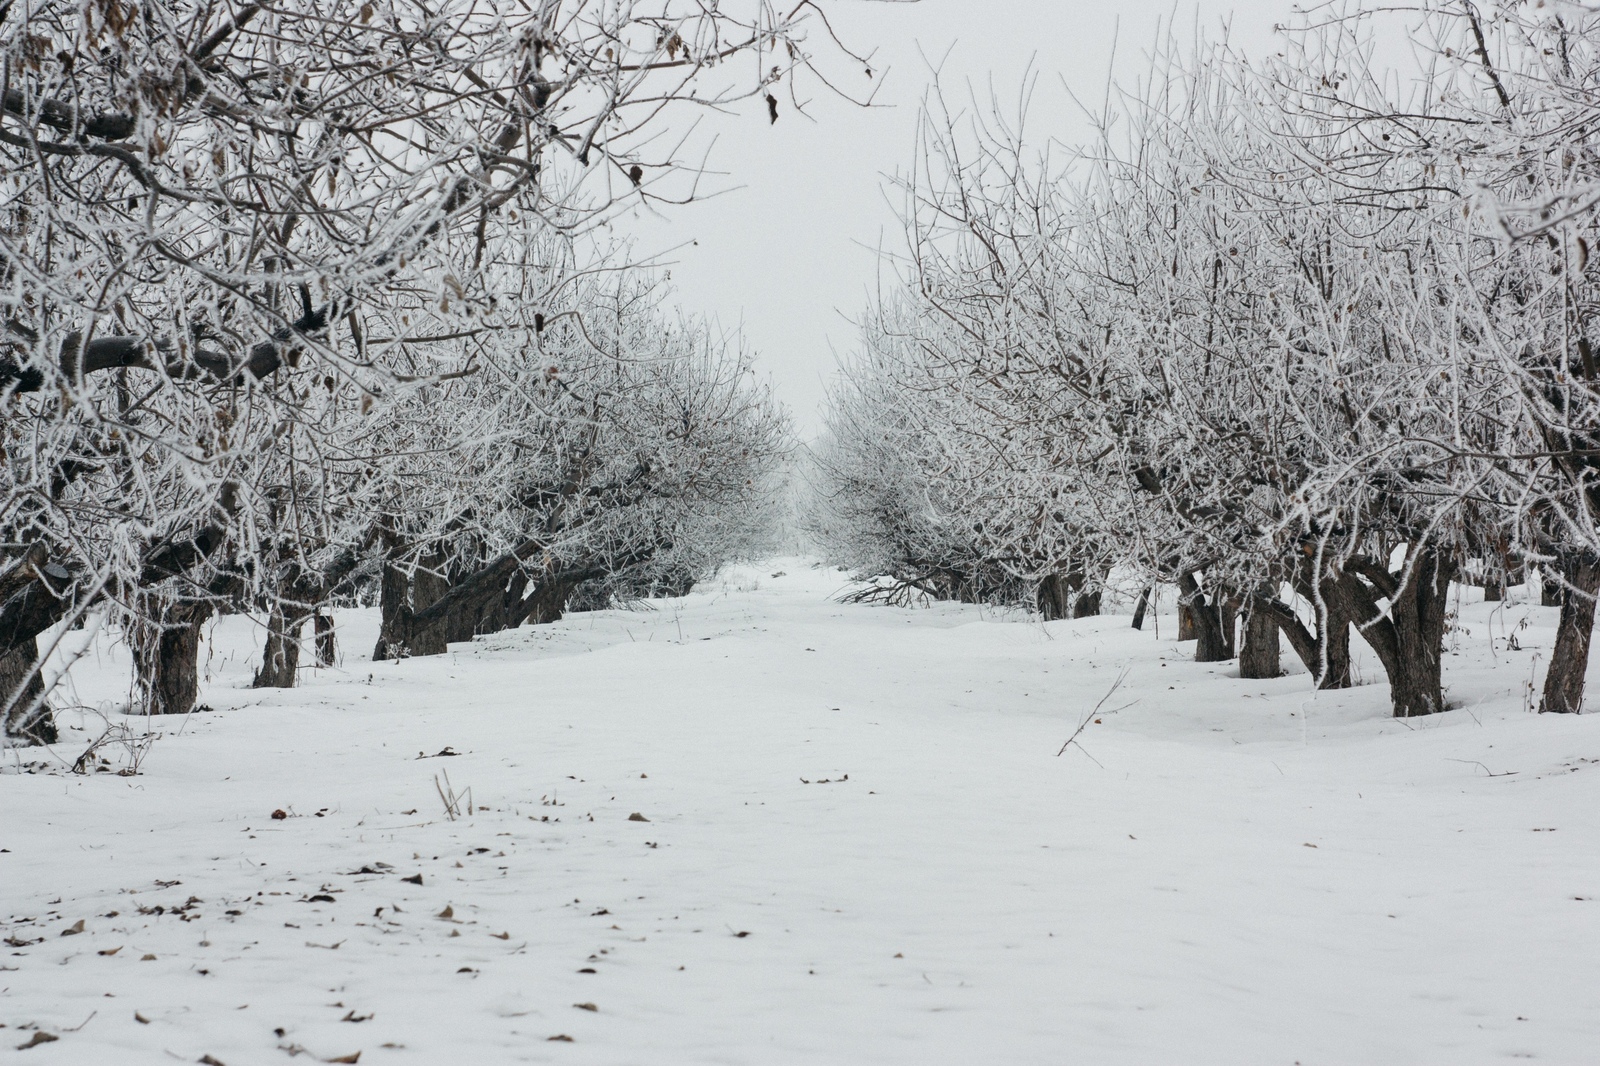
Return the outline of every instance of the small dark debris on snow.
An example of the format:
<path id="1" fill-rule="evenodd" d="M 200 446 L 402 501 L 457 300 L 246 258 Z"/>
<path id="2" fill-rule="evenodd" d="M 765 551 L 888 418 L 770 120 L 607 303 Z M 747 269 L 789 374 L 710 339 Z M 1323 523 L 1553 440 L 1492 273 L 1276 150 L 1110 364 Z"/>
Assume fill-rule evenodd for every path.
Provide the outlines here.
<path id="1" fill-rule="evenodd" d="M 597 1012 L 598 1008 L 597 1005 L 591 1002 L 585 1002 L 572 1004 L 575 1008 L 591 1012 Z"/>
<path id="2" fill-rule="evenodd" d="M 333 896 L 325 894 L 318 894 L 310 897 L 306 902 L 337 902 Z"/>
<path id="3" fill-rule="evenodd" d="M 547 1038 L 547 1042 L 575 1042 L 571 1036 L 564 1034 L 559 1034 Z"/>
<path id="4" fill-rule="evenodd" d="M 577 972 L 581 974 L 596 974 L 597 970 L 591 967 L 586 967 L 578 970 Z"/>
<path id="5" fill-rule="evenodd" d="M 734 934 L 736 938 L 743 938 L 747 937 L 751 935 L 751 931 L 739 931 Z"/>
<path id="6" fill-rule="evenodd" d="M 225 1064 L 210 1054 L 206 1054 L 196 1061 L 204 1066 L 225 1066 Z"/>
<path id="7" fill-rule="evenodd" d="M 402 881 L 421 886 L 423 883 L 423 876 L 418 872 L 417 874 L 407 877 L 402 878 Z"/>
<path id="8" fill-rule="evenodd" d="M 36 1031 L 28 1042 L 17 1046 L 17 1050 L 26 1050 L 44 1044 L 59 1040 L 58 1036 L 42 1031 Z"/>
<path id="9" fill-rule="evenodd" d="M 446 757 L 454 757 L 462 754 L 453 750 L 452 746 L 446 746 L 439 751 L 431 756 L 419 751 L 417 758 L 420 759 Z"/>
<path id="10" fill-rule="evenodd" d="M 282 809 L 277 809 L 272 812 L 270 816 L 272 820 L 284 820 L 288 818 L 288 815 L 286 811 Z"/>
<path id="11" fill-rule="evenodd" d="M 637 822 L 647 822 L 651 820 L 638 812 L 635 812 L 630 814 L 627 820 Z"/>

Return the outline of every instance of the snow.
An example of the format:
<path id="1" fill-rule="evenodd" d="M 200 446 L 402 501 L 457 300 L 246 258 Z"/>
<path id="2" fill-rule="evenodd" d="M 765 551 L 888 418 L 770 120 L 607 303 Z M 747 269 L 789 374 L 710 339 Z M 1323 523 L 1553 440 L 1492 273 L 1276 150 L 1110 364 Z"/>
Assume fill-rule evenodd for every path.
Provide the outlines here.
<path id="1" fill-rule="evenodd" d="M 371 664 L 372 612 L 339 614 L 343 667 L 307 671 L 297 691 L 247 689 L 259 631 L 248 618 L 224 618 L 212 632 L 205 713 L 147 724 L 159 733 L 136 776 L 65 773 L 126 692 L 124 649 L 102 633 L 74 674 L 69 729 L 55 756 L 12 750 L 0 782 L 0 1059 L 41 1063 L 250 1063 L 359 1056 L 362 1063 L 1477 1063 L 1513 1058 L 1592 1063 L 1600 1021 L 1600 721 L 1528 714 L 1523 689 L 1553 639 L 1554 609 L 1464 602 L 1445 676 L 1460 710 L 1408 723 L 1388 719 L 1382 684 L 1314 695 L 1306 675 L 1243 682 L 1233 664 L 1194 665 L 1169 615 L 1141 634 L 1122 615 L 1050 624 L 948 603 L 913 610 L 838 604 L 843 574 L 783 558 L 642 611 L 596 612 L 456 646 L 448 656 Z M 1071 748 L 1056 752 L 1127 666 L 1130 674 Z M 451 822 L 438 791 L 445 776 L 477 809 Z M 13 1052 L 43 1030 L 60 1040 Z"/>

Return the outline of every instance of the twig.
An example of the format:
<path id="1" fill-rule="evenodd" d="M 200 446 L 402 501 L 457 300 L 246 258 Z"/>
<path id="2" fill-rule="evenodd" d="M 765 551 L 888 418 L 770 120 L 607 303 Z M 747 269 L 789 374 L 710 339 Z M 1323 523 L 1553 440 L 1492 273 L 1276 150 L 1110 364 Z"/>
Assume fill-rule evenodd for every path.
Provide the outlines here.
<path id="1" fill-rule="evenodd" d="M 1061 747 L 1057 754 L 1058 757 L 1066 751 L 1069 746 L 1073 746 L 1088 724 L 1101 714 L 1101 708 L 1122 685 L 1131 672 L 1131 665 L 1126 665 L 1121 671 L 1112 685 L 1078 726 L 1073 733 Z M 1104 713 L 1109 715 L 1132 706 L 1140 701 L 1136 700 Z M 1092 757 L 1079 743 L 1078 748 L 1093 761 Z"/>

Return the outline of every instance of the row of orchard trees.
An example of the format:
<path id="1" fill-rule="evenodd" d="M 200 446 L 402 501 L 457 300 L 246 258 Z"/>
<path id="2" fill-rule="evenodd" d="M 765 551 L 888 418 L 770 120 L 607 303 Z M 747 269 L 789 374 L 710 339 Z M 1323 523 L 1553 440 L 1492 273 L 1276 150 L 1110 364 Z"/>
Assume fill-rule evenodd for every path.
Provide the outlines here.
<path id="1" fill-rule="evenodd" d="M 181 713 L 195 705 L 201 625 L 218 611 L 253 610 L 270 619 L 258 685 L 293 685 L 303 625 L 316 616 L 321 657 L 333 653 L 326 606 L 363 588 L 381 591 L 380 658 L 441 651 L 446 642 L 559 614 L 578 586 L 629 595 L 685 586 L 719 560 L 748 549 L 764 525 L 787 436 L 785 418 L 753 380 L 745 351 L 706 322 L 663 311 L 662 281 L 601 248 L 599 237 L 619 213 L 693 192 L 663 132 L 676 111 L 770 93 L 808 66 L 805 3 L 786 14 L 764 4 L 610 0 L 294 0 L 281 4 L 147 0 L 0 0 L 0 717 L 10 738 L 50 739 L 53 729 L 40 665 L 62 632 L 92 616 L 119 624 L 135 654 L 135 707 Z"/>
<path id="2" fill-rule="evenodd" d="M 1281 53 L 1249 62 L 1225 46 L 1158 55 L 1150 80 L 1107 106 L 1096 141 L 1058 165 L 1003 121 L 929 108 L 916 167 L 904 183 L 909 250 L 897 280 L 867 318 L 862 355 L 844 371 L 821 449 L 822 523 L 850 563 L 937 593 L 1015 600 L 1034 593 L 1055 613 L 1073 593 L 1087 611 L 1112 570 L 1178 586 L 1203 661 L 1233 658 L 1238 617 L 1244 616 L 1243 675 L 1276 675 L 1280 632 L 1324 688 L 1350 685 L 1350 636 L 1358 630 L 1382 661 L 1400 717 L 1443 710 L 1441 649 L 1452 582 L 1496 585 L 1534 565 L 1565 604 L 1543 696 L 1545 710 L 1578 711 L 1600 572 L 1600 336 L 1600 226 L 1600 15 L 1561 3 L 1486 10 L 1458 2 L 1400 13 L 1425 65 L 1387 72 L 1373 56 L 1374 15 L 1333 18 L 1284 33 Z"/>

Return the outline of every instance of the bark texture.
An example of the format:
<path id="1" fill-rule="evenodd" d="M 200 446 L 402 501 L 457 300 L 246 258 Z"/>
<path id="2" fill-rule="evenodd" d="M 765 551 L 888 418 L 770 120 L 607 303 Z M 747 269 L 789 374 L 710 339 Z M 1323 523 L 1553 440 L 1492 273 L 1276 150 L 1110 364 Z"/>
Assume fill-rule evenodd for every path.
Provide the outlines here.
<path id="1" fill-rule="evenodd" d="M 134 639 L 135 693 L 135 713 L 154 715 L 191 713 L 199 700 L 199 653 L 203 626 L 213 613 L 213 604 L 206 602 L 172 604 L 159 613 L 160 621 L 143 625 Z"/>
<path id="2" fill-rule="evenodd" d="M 51 708 L 45 698 L 46 693 L 42 678 L 38 670 L 36 649 L 23 645 L 0 658 L 0 720 L 4 724 L 3 734 L 15 744 L 53 744 L 59 739 Z"/>
<path id="3" fill-rule="evenodd" d="M 297 617 L 290 619 L 281 608 L 274 608 L 269 615 L 262 665 L 255 674 L 252 684 L 253 688 L 293 688 L 296 683 L 300 650 L 299 634 L 303 624 L 303 618 Z"/>
<path id="4" fill-rule="evenodd" d="M 1240 678 L 1248 679 L 1267 679 L 1279 677 L 1282 673 L 1278 623 L 1270 610 L 1253 602 L 1247 609 L 1243 627 L 1244 635 L 1239 657 Z"/>
<path id="5" fill-rule="evenodd" d="M 1556 639 L 1544 685 L 1540 713 L 1580 713 L 1583 705 L 1584 687 L 1595 615 L 1596 595 L 1600 590 L 1600 558 L 1583 554 L 1564 561 L 1563 570 L 1568 585 L 1562 603 Z"/>

